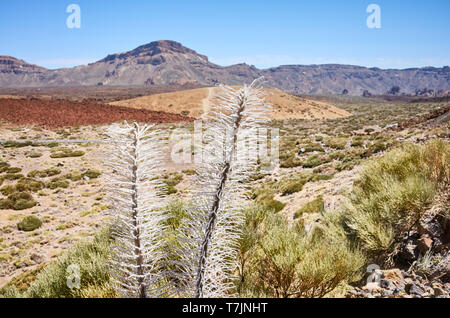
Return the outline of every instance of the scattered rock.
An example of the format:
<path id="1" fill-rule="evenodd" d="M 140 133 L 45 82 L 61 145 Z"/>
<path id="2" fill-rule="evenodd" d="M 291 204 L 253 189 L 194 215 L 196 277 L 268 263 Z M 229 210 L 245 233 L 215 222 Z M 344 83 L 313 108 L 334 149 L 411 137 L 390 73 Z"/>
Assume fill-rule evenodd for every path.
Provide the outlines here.
<path id="1" fill-rule="evenodd" d="M 37 264 L 38 264 L 42 263 L 43 259 L 44 258 L 40 255 L 36 253 L 32 253 L 30 256 L 31 260 L 32 260 Z"/>
<path id="2" fill-rule="evenodd" d="M 423 234 L 417 242 L 417 247 L 420 253 L 424 254 L 430 250 L 432 246 L 433 242 L 433 241 L 428 234 Z"/>
<path id="3" fill-rule="evenodd" d="M 429 281 L 426 277 L 412 271 L 403 271 L 397 268 L 393 269 L 383 270 L 379 282 L 370 282 L 361 288 L 357 287 L 346 294 L 346 297 L 351 298 L 436 298 L 450 298 L 450 283 L 444 284 L 439 281 Z"/>
<path id="4" fill-rule="evenodd" d="M 424 294 L 424 290 L 417 285 L 415 284 L 413 284 L 409 286 L 409 289 L 407 284 L 406 290 L 409 294 L 422 296 Z"/>

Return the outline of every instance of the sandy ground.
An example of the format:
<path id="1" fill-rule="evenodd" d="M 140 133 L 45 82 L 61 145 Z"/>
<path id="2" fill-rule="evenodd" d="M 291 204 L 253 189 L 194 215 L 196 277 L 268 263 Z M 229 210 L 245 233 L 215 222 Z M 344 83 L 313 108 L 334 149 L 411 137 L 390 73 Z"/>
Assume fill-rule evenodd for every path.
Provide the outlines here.
<path id="1" fill-rule="evenodd" d="M 92 237 L 97 229 L 104 225 L 109 217 L 109 206 L 103 190 L 104 182 L 103 174 L 107 169 L 104 164 L 107 159 L 109 147 L 107 143 L 92 143 L 82 144 L 60 143 L 58 147 L 67 147 L 85 152 L 82 157 L 56 158 L 50 158 L 52 148 L 45 146 L 34 146 L 5 148 L 0 145 L 0 160 L 9 163 L 11 167 L 17 167 L 23 169 L 20 173 L 25 176 L 31 171 L 52 168 L 59 168 L 62 172 L 52 177 L 43 178 L 35 177 L 39 180 L 45 181 L 71 173 L 82 173 L 88 170 L 98 170 L 103 173 L 99 178 L 74 181 L 70 181 L 70 186 L 66 189 L 57 189 L 53 190 L 46 188 L 40 192 L 32 194 L 38 205 L 32 208 L 24 210 L 0 210 L 0 288 L 6 284 L 11 278 L 45 263 L 50 262 L 79 240 Z M 0 139 L 11 140 L 21 139 L 25 137 L 29 140 L 56 139 L 98 140 L 106 138 L 103 133 L 107 126 L 85 126 L 78 128 L 68 128 L 64 130 L 54 131 L 26 126 L 19 127 L 0 123 Z M 37 230 L 30 232 L 19 231 L 17 225 L 23 218 L 32 214 L 43 221 L 43 225 Z M 170 198 L 174 200 L 178 197 L 184 197 L 190 191 L 194 176 L 190 175 L 183 175 L 183 181 L 175 187 L 180 191 Z M 168 151 L 164 166 L 164 172 L 173 172 L 193 168 L 193 164 L 180 164 L 172 162 Z M 34 158 L 29 157 L 30 152 L 40 153 L 42 157 Z M 15 184 L 15 181 L 5 180 L 0 188 L 10 184 Z M 167 124 L 172 128 L 182 124 Z M 0 198 L 5 198 L 1 193 Z"/>
<path id="2" fill-rule="evenodd" d="M 187 114 L 192 117 L 198 118 L 206 114 L 213 100 L 213 96 L 220 90 L 216 87 L 210 87 L 191 90 L 145 96 L 132 99 L 119 101 L 110 103 L 112 105 L 146 109 L 158 111 L 165 111 L 178 114 Z M 328 119 L 345 117 L 350 116 L 350 113 L 327 103 L 303 98 L 286 93 L 277 89 L 264 89 L 267 101 L 272 105 L 273 110 L 271 118 L 276 119 L 284 119 L 288 118 L 303 119 Z"/>

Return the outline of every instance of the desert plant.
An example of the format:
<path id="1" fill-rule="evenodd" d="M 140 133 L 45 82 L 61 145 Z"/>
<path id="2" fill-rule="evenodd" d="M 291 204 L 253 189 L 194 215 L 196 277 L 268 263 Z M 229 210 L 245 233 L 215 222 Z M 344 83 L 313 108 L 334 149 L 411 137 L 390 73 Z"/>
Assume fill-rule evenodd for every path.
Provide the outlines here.
<path id="1" fill-rule="evenodd" d="M 160 248 L 165 234 L 167 215 L 161 207 L 163 201 L 160 181 L 158 177 L 161 173 L 158 167 L 162 151 L 161 142 L 157 142 L 159 134 L 158 130 L 151 130 L 152 126 L 142 126 L 135 124 L 122 127 L 114 125 L 107 131 L 114 149 L 110 153 L 111 160 L 108 164 L 112 170 L 107 177 L 111 205 L 115 216 L 112 228 L 112 234 L 116 241 L 113 247 L 110 268 L 115 290 L 121 296 L 142 298 L 160 296 L 164 291 L 163 274 L 164 270 L 160 268 L 161 261 L 164 257 L 164 251 Z"/>
<path id="2" fill-rule="evenodd" d="M 241 150 L 247 141 L 250 146 L 250 151 L 257 151 L 258 140 L 256 129 L 267 122 L 265 113 L 267 108 L 262 97 L 262 92 L 257 86 L 260 81 L 256 80 L 251 85 L 236 89 L 222 86 L 222 93 L 217 98 L 218 104 L 211 109 L 205 124 L 209 143 L 203 143 L 203 160 L 202 165 L 198 170 L 198 184 L 202 186 L 195 198 L 195 208 L 190 210 L 190 221 L 183 230 L 186 238 L 186 245 L 183 249 L 182 259 L 185 265 L 185 275 L 179 279 L 184 287 L 185 295 L 197 297 L 218 297 L 231 296 L 233 288 L 232 281 L 237 264 L 237 246 L 240 236 L 241 225 L 244 219 L 242 209 L 245 205 L 246 192 L 246 182 L 257 167 L 257 158 L 248 158 Z"/>
<path id="3" fill-rule="evenodd" d="M 53 298 L 96 297 L 103 297 L 105 298 L 117 296 L 116 292 L 111 288 L 109 283 L 110 279 L 107 268 L 111 250 L 111 245 L 110 230 L 108 226 L 98 231 L 92 241 L 83 241 L 79 242 L 60 257 L 57 261 L 46 266 L 34 279 L 27 290 L 21 292 L 12 286 L 8 286 L 0 291 L 0 297 Z M 80 288 L 69 288 L 67 283 L 69 274 L 68 271 L 70 265 L 77 265 L 80 270 Z"/>
<path id="4" fill-rule="evenodd" d="M 42 225 L 42 222 L 38 217 L 34 216 L 28 216 L 23 219 L 17 225 L 18 229 L 22 231 L 33 231 L 38 228 Z"/>
<path id="5" fill-rule="evenodd" d="M 284 218 L 279 215 L 269 213 L 259 214 L 256 209 L 247 219 L 246 226 L 250 232 L 242 238 L 247 240 L 246 244 L 241 243 L 241 253 L 245 252 L 245 265 L 240 280 L 237 285 L 240 295 L 244 297 L 252 296 L 263 297 L 322 297 L 334 289 L 343 282 L 351 282 L 359 279 L 365 259 L 359 251 L 351 248 L 343 230 L 333 222 L 325 220 L 313 233 L 307 234 L 300 225 L 288 226 Z M 251 244 L 252 247 L 242 248 Z"/>
<path id="6" fill-rule="evenodd" d="M 324 202 L 322 196 L 318 196 L 318 197 L 302 206 L 300 209 L 295 212 L 294 218 L 296 218 L 300 217 L 305 213 L 319 213 L 323 211 L 324 207 Z"/>
<path id="7" fill-rule="evenodd" d="M 420 218 L 434 197 L 439 187 L 446 186 L 450 169 L 448 164 L 450 155 L 450 148 L 447 142 L 434 140 L 423 146 L 407 145 L 389 152 L 382 157 L 373 159 L 366 164 L 360 178 L 357 182 L 351 197 L 351 201 L 343 211 L 343 222 L 349 231 L 349 235 L 354 242 L 362 247 L 368 255 L 382 262 L 391 262 L 391 253 L 405 231 L 409 230 Z"/>

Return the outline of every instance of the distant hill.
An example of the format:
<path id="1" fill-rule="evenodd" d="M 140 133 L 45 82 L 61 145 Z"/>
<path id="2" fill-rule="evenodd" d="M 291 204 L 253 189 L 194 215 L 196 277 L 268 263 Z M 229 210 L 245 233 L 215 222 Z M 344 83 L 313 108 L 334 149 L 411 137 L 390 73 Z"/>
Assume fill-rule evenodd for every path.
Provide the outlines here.
<path id="1" fill-rule="evenodd" d="M 214 103 L 214 97 L 218 91 L 218 87 L 203 88 L 145 96 L 132 99 L 119 101 L 110 103 L 112 105 L 121 106 L 158 111 L 163 111 L 178 114 L 187 115 L 196 118 L 202 117 L 208 111 L 210 106 Z M 338 108 L 326 103 L 303 98 L 286 93 L 277 89 L 264 89 L 265 97 L 272 106 L 272 110 L 271 118 L 276 119 L 294 118 L 311 119 L 325 119 L 346 117 L 352 114 L 344 110 Z"/>
<path id="2" fill-rule="evenodd" d="M 213 86 L 218 83 L 233 85 L 240 85 L 245 82 L 250 82 L 261 75 L 267 78 L 267 86 L 298 94 L 340 94 L 345 91 L 350 95 L 362 95 L 365 90 L 374 95 L 384 94 L 394 86 L 400 86 L 400 92 L 413 93 L 419 89 L 450 90 L 450 67 L 437 68 L 431 67 L 406 69 L 402 70 L 371 68 L 357 66 L 333 64 L 319 65 L 286 65 L 262 70 L 246 64 L 239 64 L 223 67 L 210 62 L 207 57 L 174 41 L 163 40 L 152 42 L 127 52 L 112 54 L 97 62 L 72 68 L 50 70 L 7 56 L 0 56 L 0 87 L 87 86 L 101 85 L 140 86 L 159 86 L 191 84 L 201 86 Z"/>

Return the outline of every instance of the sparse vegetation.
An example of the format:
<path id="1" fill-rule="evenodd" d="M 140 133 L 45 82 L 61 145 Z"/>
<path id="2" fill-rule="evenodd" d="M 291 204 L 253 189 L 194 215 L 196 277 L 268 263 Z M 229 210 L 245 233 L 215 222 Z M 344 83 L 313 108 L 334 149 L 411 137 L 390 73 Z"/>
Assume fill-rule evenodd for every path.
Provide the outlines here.
<path id="1" fill-rule="evenodd" d="M 323 200 L 322 196 L 318 196 L 318 197 L 311 201 L 307 203 L 301 208 L 295 212 L 294 218 L 298 218 L 302 216 L 305 213 L 309 213 L 307 214 L 314 213 L 318 213 L 323 212 L 324 201 Z"/>
<path id="2" fill-rule="evenodd" d="M 41 227 L 42 223 L 42 222 L 38 217 L 34 216 L 26 216 L 22 221 L 17 224 L 18 229 L 22 231 L 27 231 L 25 232 L 33 231 Z"/>
<path id="3" fill-rule="evenodd" d="M 366 164 L 360 179 L 353 192 L 351 199 L 352 204 L 345 209 L 342 214 L 342 221 L 349 232 L 354 242 L 361 246 L 368 255 L 374 258 L 379 258 L 383 261 L 389 261 L 390 254 L 396 242 L 400 240 L 399 236 L 414 224 L 415 224 L 432 200 L 438 188 L 444 186 L 448 186 L 450 171 L 450 145 L 444 141 L 434 140 L 424 146 L 406 145 L 383 156 L 372 160 Z"/>
<path id="4" fill-rule="evenodd" d="M 236 283 L 236 287 L 241 297 L 323 297 L 344 281 L 351 282 L 360 278 L 361 270 L 365 260 L 361 253 L 356 250 L 352 250 L 342 233 L 330 233 L 334 229 L 325 227 L 309 238 L 300 226 L 288 226 L 283 217 L 269 212 L 258 206 L 254 206 L 247 211 L 247 221 L 243 228 L 244 232 L 241 240 L 239 257 L 240 269 L 240 277 Z"/>
<path id="5" fill-rule="evenodd" d="M 70 148 L 67 148 L 63 147 L 61 148 L 56 148 L 54 152 L 49 156 L 52 158 L 61 158 L 76 157 L 80 157 L 84 155 L 86 153 L 80 150 L 74 150 Z"/>

